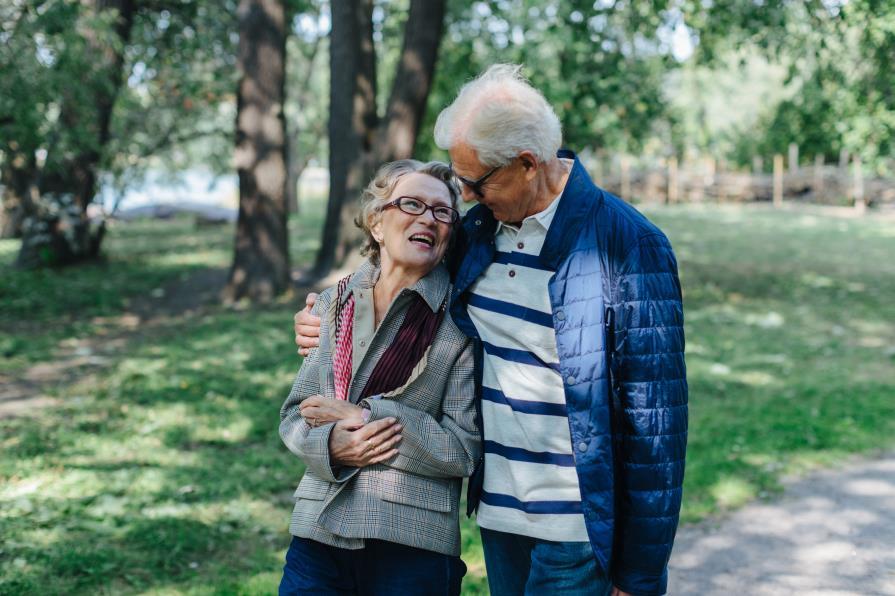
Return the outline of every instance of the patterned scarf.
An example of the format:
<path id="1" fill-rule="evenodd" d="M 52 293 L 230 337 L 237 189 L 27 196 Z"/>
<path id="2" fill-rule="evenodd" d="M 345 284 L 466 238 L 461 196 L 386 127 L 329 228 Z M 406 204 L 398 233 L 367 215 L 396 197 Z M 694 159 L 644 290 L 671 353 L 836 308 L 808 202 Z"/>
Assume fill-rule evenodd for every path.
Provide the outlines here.
<path id="1" fill-rule="evenodd" d="M 432 312 L 425 300 L 418 293 L 413 293 L 413 301 L 407 309 L 403 322 L 395 338 L 377 362 L 361 394 L 359 399 L 390 392 L 406 383 L 414 368 L 420 361 L 433 340 L 445 312 L 446 298 L 437 312 Z M 349 296 L 342 306 L 342 299 L 350 276 L 340 280 L 337 290 L 338 311 L 336 315 L 336 344 L 333 357 L 333 367 L 336 399 L 347 400 L 352 370 L 353 343 L 354 295 Z"/>

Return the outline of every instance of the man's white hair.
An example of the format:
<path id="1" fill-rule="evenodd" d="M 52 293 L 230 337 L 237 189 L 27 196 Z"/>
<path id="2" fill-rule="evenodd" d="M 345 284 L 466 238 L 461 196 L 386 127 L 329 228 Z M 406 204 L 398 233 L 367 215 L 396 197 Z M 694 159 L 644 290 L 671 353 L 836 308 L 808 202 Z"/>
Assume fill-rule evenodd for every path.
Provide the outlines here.
<path id="1" fill-rule="evenodd" d="M 561 124 L 558 117 L 543 95 L 529 83 L 521 73 L 522 65 L 496 64 L 462 87 L 454 101 L 439 114 L 434 129 L 436 146 L 448 151 L 459 143 L 465 143 L 476 151 L 478 159 L 483 166 L 494 167 L 507 164 L 522 151 L 530 151 L 543 161 L 553 160 L 562 142 Z"/>

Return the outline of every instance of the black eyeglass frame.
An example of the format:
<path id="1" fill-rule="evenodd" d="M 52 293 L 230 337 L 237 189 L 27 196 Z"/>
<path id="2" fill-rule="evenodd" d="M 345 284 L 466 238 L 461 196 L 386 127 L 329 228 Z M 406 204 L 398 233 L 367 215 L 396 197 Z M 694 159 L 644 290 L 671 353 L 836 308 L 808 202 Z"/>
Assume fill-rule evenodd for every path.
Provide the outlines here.
<path id="1" fill-rule="evenodd" d="M 482 187 L 491 176 L 499 170 L 507 165 L 507 164 L 496 166 L 482 176 L 475 180 L 470 180 L 459 175 L 454 170 L 452 164 L 449 165 L 452 175 L 461 183 L 472 191 L 478 198 L 484 198 Z"/>
<path id="2" fill-rule="evenodd" d="M 440 223 L 451 225 L 455 225 L 460 218 L 459 211 L 451 207 L 444 205 L 431 206 L 421 199 L 411 196 L 401 196 L 383 205 L 382 210 L 395 207 L 404 213 L 417 216 L 424 214 L 428 210 L 432 211 L 433 218 Z M 402 199 L 409 199 L 417 202 L 423 206 L 423 210 L 418 212 L 408 211 L 402 204 Z M 437 209 L 448 210 L 451 214 L 451 221 L 445 221 L 438 216 Z"/>

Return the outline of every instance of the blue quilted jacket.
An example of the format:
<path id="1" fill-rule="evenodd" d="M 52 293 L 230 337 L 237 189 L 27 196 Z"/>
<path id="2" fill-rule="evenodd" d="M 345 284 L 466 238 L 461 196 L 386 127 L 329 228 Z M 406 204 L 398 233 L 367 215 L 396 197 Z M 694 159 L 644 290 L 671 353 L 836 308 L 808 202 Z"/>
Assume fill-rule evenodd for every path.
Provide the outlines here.
<path id="1" fill-rule="evenodd" d="M 681 290 L 673 251 L 665 235 L 634 208 L 594 184 L 573 152 L 559 151 L 559 157 L 574 158 L 574 165 L 539 258 L 555 272 L 549 283 L 550 300 L 586 527 L 598 566 L 620 589 L 635 594 L 665 594 L 667 584 L 667 564 L 675 535 L 681 502 L 687 434 L 687 394 Z M 495 251 L 496 220 L 487 208 L 480 204 L 469 211 L 464 220 L 453 270 L 455 279 L 451 313 L 456 324 L 470 337 L 479 338 L 465 306 L 471 286 L 492 262 Z M 470 513 L 477 507 L 484 471 L 483 459 L 470 482 L 468 501 Z M 476 341 L 480 373 L 482 353 L 480 341 Z"/>

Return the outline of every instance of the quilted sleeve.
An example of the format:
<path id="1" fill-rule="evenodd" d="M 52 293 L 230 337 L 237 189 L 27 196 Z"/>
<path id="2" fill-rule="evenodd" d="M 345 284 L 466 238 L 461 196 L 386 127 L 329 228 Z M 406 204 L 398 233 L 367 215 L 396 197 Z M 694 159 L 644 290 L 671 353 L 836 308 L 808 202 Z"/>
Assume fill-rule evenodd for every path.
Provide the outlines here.
<path id="1" fill-rule="evenodd" d="M 682 299 L 676 261 L 669 242 L 661 233 L 641 237 L 622 262 L 615 280 L 614 345 L 610 360 L 615 422 L 617 512 L 615 542 L 613 550 L 613 579 L 617 587 L 633 594 L 664 594 L 667 588 L 667 566 L 679 518 L 685 462 L 688 418 Z"/>

